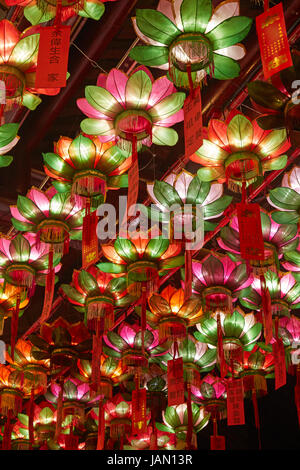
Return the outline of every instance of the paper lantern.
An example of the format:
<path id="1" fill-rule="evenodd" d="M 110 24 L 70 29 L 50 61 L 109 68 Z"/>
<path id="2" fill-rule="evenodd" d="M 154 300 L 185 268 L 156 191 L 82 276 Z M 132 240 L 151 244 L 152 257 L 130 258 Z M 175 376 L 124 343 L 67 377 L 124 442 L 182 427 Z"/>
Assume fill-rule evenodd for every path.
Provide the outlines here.
<path id="1" fill-rule="evenodd" d="M 161 1 L 157 10 L 137 9 L 133 24 L 137 35 L 141 41 L 145 42 L 147 46 L 136 46 L 130 53 L 130 57 L 143 64 L 168 70 L 168 75 L 177 87 L 189 88 L 188 71 L 189 67 L 192 82 L 195 87 L 208 75 L 218 79 L 230 79 L 239 76 L 240 67 L 236 61 L 245 56 L 245 48 L 238 42 L 245 38 L 250 29 L 252 20 L 246 17 L 239 16 L 239 4 L 235 2 L 224 2 L 213 9 L 212 1 L 190 0 L 182 0 L 171 5 L 168 1 Z"/>

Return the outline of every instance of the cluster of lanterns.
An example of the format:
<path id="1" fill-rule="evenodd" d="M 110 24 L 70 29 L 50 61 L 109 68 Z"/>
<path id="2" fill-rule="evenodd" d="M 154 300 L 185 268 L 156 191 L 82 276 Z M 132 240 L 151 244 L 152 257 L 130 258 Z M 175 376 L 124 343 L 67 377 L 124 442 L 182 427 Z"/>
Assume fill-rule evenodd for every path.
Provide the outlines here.
<path id="1" fill-rule="evenodd" d="M 32 188 L 10 208 L 15 235 L 0 237 L 0 321 L 2 332 L 5 319 L 10 318 L 11 342 L 5 354 L 6 363 L 0 366 L 0 401 L 2 449 L 98 450 L 107 449 L 197 449 L 197 434 L 212 421 L 211 449 L 225 448 L 224 437 L 218 435 L 217 421 L 227 419 L 229 424 L 243 424 L 243 399 L 253 398 L 256 426 L 260 427 L 256 400 L 268 393 L 268 381 L 275 378 L 276 389 L 285 384 L 286 372 L 299 374 L 295 397 L 300 420 L 299 383 L 300 379 L 296 346 L 300 344 L 300 322 L 296 314 L 300 303 L 300 253 L 299 248 L 300 170 L 296 165 L 282 178 L 282 186 L 272 189 L 267 196 L 270 209 L 258 208 L 263 257 L 245 257 L 243 228 L 232 201 L 242 193 L 242 203 L 247 205 L 247 192 L 261 184 L 265 173 L 284 169 L 288 162 L 287 152 L 298 136 L 293 124 L 298 108 L 291 105 L 289 83 L 299 70 L 299 54 L 293 53 L 294 66 L 280 76 L 285 92 L 266 82 L 249 83 L 249 95 L 263 115 L 253 120 L 237 111 L 231 112 L 224 120 L 210 119 L 201 147 L 188 158 L 199 166 L 196 175 L 184 170 L 171 172 L 164 180 L 149 182 L 146 186 L 153 208 L 145 207 L 144 217 L 155 217 L 159 233 L 154 238 L 150 232 L 120 234 L 112 241 L 101 245 L 102 259 L 98 254 L 96 209 L 106 201 L 107 191 L 130 187 L 129 175 L 143 146 L 174 146 L 179 138 L 172 126 L 184 120 L 183 105 L 188 94 L 210 79 L 227 80 L 239 76 L 239 62 L 247 52 L 241 42 L 250 31 L 252 20 L 239 15 L 239 2 L 225 1 L 213 9 L 211 0 L 161 0 L 157 10 L 137 10 L 132 24 L 141 43 L 131 50 L 130 55 L 139 65 L 128 75 L 117 69 L 99 75 L 96 85 L 87 86 L 77 105 L 84 114 L 79 134 L 74 138 L 60 136 L 52 151 L 43 155 L 44 170 L 51 180 L 51 186 L 44 190 Z M 7 20 L 0 21 L 0 77 L 6 84 L 6 103 L 1 115 L 13 106 L 37 107 L 43 94 L 54 95 L 61 89 L 35 89 L 35 80 L 41 25 L 59 15 L 62 22 L 75 15 L 99 20 L 105 8 L 100 1 L 73 2 L 15 1 L 6 0 L 7 5 L 20 5 L 32 27 L 21 33 Z M 51 322 L 50 317 L 54 293 L 64 255 L 73 240 L 82 240 L 83 263 L 81 270 L 74 270 L 71 283 L 60 285 L 59 294 L 83 316 L 79 323 L 70 323 L 61 317 Z M 177 222 L 185 217 L 196 223 L 195 206 L 201 207 L 205 237 L 214 232 L 219 222 L 229 215 L 229 222 L 220 228 L 214 249 L 192 254 L 188 267 L 185 242 L 176 237 Z M 25 339 L 18 339 L 18 320 L 34 296 L 36 284 L 46 287 L 40 328 Z M 13 158 L 5 154 L 19 141 L 17 124 L 5 123 L 0 128 L 0 166 L 8 166 Z M 242 389 L 237 422 L 232 423 L 232 388 Z M 181 285 L 164 281 L 175 271 L 181 269 Z M 167 74 L 155 80 L 147 66 L 165 70 Z M 192 206 L 189 213 L 179 211 L 186 205 Z M 170 227 L 169 239 L 162 235 Z M 124 318 L 123 310 L 133 313 Z"/>

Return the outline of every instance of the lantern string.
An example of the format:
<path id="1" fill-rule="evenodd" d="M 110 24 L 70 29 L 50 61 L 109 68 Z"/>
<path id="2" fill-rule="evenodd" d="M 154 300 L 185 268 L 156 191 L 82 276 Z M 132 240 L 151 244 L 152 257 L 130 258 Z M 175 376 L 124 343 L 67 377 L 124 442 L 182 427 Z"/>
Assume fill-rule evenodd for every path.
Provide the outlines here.
<path id="1" fill-rule="evenodd" d="M 100 66 L 97 62 L 93 60 L 85 54 L 75 42 L 72 42 L 71 45 L 72 45 L 88 60 L 94 68 L 96 68 L 100 69 L 103 73 L 107 74 L 108 72 Z"/>

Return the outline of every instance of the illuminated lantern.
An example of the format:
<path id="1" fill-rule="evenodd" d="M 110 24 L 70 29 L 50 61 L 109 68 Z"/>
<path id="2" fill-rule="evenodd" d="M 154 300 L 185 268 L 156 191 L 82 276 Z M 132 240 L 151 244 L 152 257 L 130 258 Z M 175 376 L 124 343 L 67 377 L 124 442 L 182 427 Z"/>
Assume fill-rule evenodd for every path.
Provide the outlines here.
<path id="1" fill-rule="evenodd" d="M 274 357 L 272 351 L 272 346 L 260 342 L 255 345 L 253 349 L 244 353 L 242 363 L 235 362 L 234 367 L 237 374 L 243 378 L 244 389 L 247 397 L 254 389 L 257 397 L 261 397 L 267 395 L 267 385 L 266 378 L 274 378 Z"/>
<path id="2" fill-rule="evenodd" d="M 107 401 L 104 406 L 105 414 L 105 425 L 109 427 L 110 431 L 110 438 L 114 441 L 120 441 L 120 446 L 122 449 L 124 438 L 131 432 L 132 418 L 132 405 L 131 401 L 127 400 L 126 397 L 119 393 L 113 397 L 112 400 Z"/>
<path id="3" fill-rule="evenodd" d="M 178 140 L 177 132 L 171 126 L 183 120 L 183 113 L 182 108 L 185 97 L 184 93 L 178 92 L 165 76 L 155 80 L 150 72 L 144 67 L 139 67 L 128 76 L 124 73 L 117 69 L 112 69 L 108 75 L 100 74 L 97 81 L 97 86 L 86 86 L 85 91 L 85 99 L 79 99 L 77 103 L 79 108 L 89 118 L 81 121 L 81 128 L 84 133 L 98 136 L 102 142 L 116 140 L 118 146 L 131 153 L 133 139 L 136 138 L 137 150 L 141 148 L 142 144 L 149 146 L 153 143 L 159 145 L 167 145 L 172 146 L 176 144 Z"/>
<path id="4" fill-rule="evenodd" d="M 198 331 L 193 334 L 198 341 L 209 344 L 208 345 L 213 348 L 217 348 L 218 342 L 218 331 L 217 316 L 219 316 L 221 324 L 223 349 L 225 354 L 225 359 L 228 363 L 230 365 L 232 358 L 232 353 L 238 350 L 248 350 L 253 348 L 253 343 L 255 343 L 261 335 L 262 325 L 257 322 L 253 313 L 245 314 L 241 311 L 236 310 L 231 314 L 218 313 L 209 318 L 202 317 L 196 326 Z"/>
<path id="5" fill-rule="evenodd" d="M 126 278 L 107 273 L 101 272 L 95 264 L 84 270 L 78 271 L 74 269 L 72 280 L 72 285 L 68 285 L 64 284 L 60 287 L 70 302 L 75 305 L 77 310 L 84 313 L 86 322 L 88 327 L 95 330 L 97 321 L 103 319 L 104 325 L 103 324 L 104 331 L 113 327 L 114 321 L 114 307 L 127 307 L 133 299 L 127 294 L 127 285 Z"/>
<path id="6" fill-rule="evenodd" d="M 177 87 L 189 88 L 189 78 L 188 73 L 190 69 L 190 78 L 195 86 L 199 85 L 207 75 L 221 80 L 234 78 L 239 75 L 240 68 L 237 62 L 245 56 L 245 48 L 238 42 L 244 39 L 251 28 L 252 20 L 246 17 L 239 16 L 239 2 L 223 2 L 214 9 L 211 1 L 189 0 L 181 0 L 175 4 L 171 4 L 167 1 L 160 2 L 158 10 L 137 9 L 133 23 L 136 33 L 140 40 L 147 44 L 146 46 L 136 46 L 130 53 L 130 57 L 138 62 L 143 64 L 168 70 L 168 75 Z"/>
<path id="7" fill-rule="evenodd" d="M 6 357 L 7 362 L 16 370 L 24 374 L 24 387 L 30 389 L 32 388 L 34 395 L 39 395 L 45 393 L 47 386 L 47 375 L 50 370 L 50 359 L 43 359 L 37 360 L 34 356 L 34 352 L 36 349 L 30 342 L 19 339 L 15 347 L 14 361 L 7 352 Z"/>
<path id="8" fill-rule="evenodd" d="M 3 236 L 0 239 L 0 276 L 5 279 L 6 283 L 17 287 L 21 289 L 26 289 L 29 297 L 32 295 L 36 283 L 44 286 L 49 265 L 48 260 L 49 250 L 49 246 L 44 243 L 37 242 L 36 237 L 32 234 L 28 233 L 23 235 L 20 234 L 11 239 Z M 56 273 L 61 269 L 59 254 L 53 255 L 53 265 Z"/>
<path id="9" fill-rule="evenodd" d="M 123 367 L 133 368 L 135 370 L 140 367 L 147 367 L 149 358 L 154 358 L 163 354 L 168 350 L 168 342 L 161 344 L 159 342 L 158 335 L 158 331 L 152 329 L 148 324 L 144 333 L 144 351 L 142 348 L 142 333 L 138 325 L 134 324 L 130 325 L 124 322 L 118 327 L 117 332 L 113 331 L 108 331 L 104 338 L 105 346 L 103 346 L 103 352 L 109 356 L 120 358 L 122 362 Z"/>
<path id="10" fill-rule="evenodd" d="M 204 376 L 201 382 L 200 387 L 192 385 L 191 387 L 192 397 L 193 401 L 197 404 L 204 406 L 206 410 L 214 415 L 219 419 L 223 419 L 226 417 L 227 407 L 226 401 L 227 397 L 226 386 L 226 381 L 210 373 Z"/>
<path id="11" fill-rule="evenodd" d="M 61 137 L 54 145 L 54 153 L 49 153 L 43 154 L 45 172 L 56 181 L 52 182 L 58 192 L 69 192 L 76 197 L 82 198 L 86 198 L 91 201 L 91 206 L 95 208 L 106 200 L 106 194 L 108 189 L 117 189 L 121 187 L 127 187 L 127 176 L 122 174 L 128 170 L 131 162 L 120 149 L 111 143 L 102 143 L 98 137 L 88 137 L 80 135 L 73 140 L 67 137 Z"/>
<path id="12" fill-rule="evenodd" d="M 1 414 L 7 416 L 11 415 L 15 415 L 22 410 L 22 400 L 25 395 L 25 391 L 22 382 L 22 373 L 9 365 L 4 365 L 0 364 L 0 404 Z M 26 392 L 30 395 L 30 390 Z"/>
<path id="13" fill-rule="evenodd" d="M 124 370 L 119 359 L 112 357 L 108 357 L 104 355 L 101 355 L 100 378 L 100 385 L 98 390 L 101 395 L 104 395 L 104 399 L 111 399 L 113 395 L 113 387 L 117 386 L 127 378 L 127 374 L 124 374 Z M 79 372 L 78 378 L 83 381 L 90 382 L 92 374 L 92 366 L 91 362 L 87 360 L 79 359 L 77 364 Z"/>
<path id="14" fill-rule="evenodd" d="M 158 289 L 158 285 L 159 275 L 163 275 L 168 270 L 180 266 L 184 263 L 184 257 L 181 253 L 182 245 L 180 242 L 171 242 L 167 239 L 161 236 L 152 239 L 150 233 L 145 234 L 139 233 L 132 236 L 128 233 L 128 238 L 117 237 L 113 246 L 102 244 L 102 250 L 105 257 L 111 262 L 98 264 L 99 269 L 114 274 L 122 274 L 127 276 L 128 288 L 128 293 L 137 298 L 141 296 L 143 287 L 145 287 L 147 297 Z"/>
<path id="15" fill-rule="evenodd" d="M 229 114 L 225 122 L 214 119 L 210 120 L 208 126 L 208 138 L 203 140 L 203 145 L 189 158 L 202 166 L 197 173 L 201 181 L 210 181 L 217 180 L 220 184 L 226 181 L 229 189 L 238 192 L 242 192 L 243 182 L 246 187 L 256 182 L 259 176 L 261 178 L 266 171 L 276 170 L 284 168 L 287 162 L 287 155 L 283 155 L 290 147 L 290 143 L 287 139 L 287 135 L 285 129 L 265 131 L 259 127 L 256 120 L 252 121 L 242 114 L 234 111 Z"/>
<path id="16" fill-rule="evenodd" d="M 294 85 L 299 78 L 300 74 L 300 57 L 298 51 L 292 51 L 293 67 L 286 68 L 271 78 L 271 83 L 258 80 L 248 83 L 248 93 L 250 98 L 264 115 L 259 117 L 257 122 L 261 128 L 265 130 L 286 128 L 293 144 L 299 144 L 299 133 L 300 129 L 299 122 L 300 113 L 299 102 L 297 98 L 297 93 Z"/>
<path id="17" fill-rule="evenodd" d="M 13 160 L 12 156 L 5 154 L 8 152 L 17 144 L 19 140 L 19 136 L 17 134 L 19 128 L 19 124 L 15 123 L 8 123 L 0 126 L 0 168 L 9 166 Z"/>
<path id="18" fill-rule="evenodd" d="M 60 5 L 60 13 L 61 21 L 64 22 L 77 15 L 81 17 L 94 19 L 95 20 L 99 20 L 102 16 L 105 10 L 103 3 L 107 1 L 115 1 L 113 0 L 103 0 L 103 2 L 99 0 L 92 1 L 88 0 L 83 3 L 79 0 L 62 0 L 59 4 L 59 0 L 55 0 L 51 3 L 44 0 L 6 0 L 6 4 L 9 6 L 19 5 L 24 7 L 24 17 L 33 25 L 50 21 L 56 17 L 58 5 Z"/>
<path id="19" fill-rule="evenodd" d="M 63 426 L 71 425 L 73 421 L 83 423 L 85 407 L 91 407 L 96 400 L 100 400 L 98 396 L 93 399 L 90 398 L 90 388 L 88 384 L 73 378 L 69 378 L 63 383 L 62 390 L 62 420 Z M 51 383 L 49 390 L 45 394 L 45 399 L 49 402 L 58 405 L 61 386 L 55 383 Z"/>
<path id="20" fill-rule="evenodd" d="M 263 261 L 254 260 L 250 260 L 250 264 L 252 265 L 254 275 L 260 276 L 265 271 L 269 269 L 276 271 L 280 269 L 279 260 L 291 251 L 294 251 L 298 245 L 299 239 L 297 236 L 297 224 L 284 224 L 280 225 L 273 221 L 268 213 L 262 209 L 260 211 L 261 224 L 265 250 L 264 254 L 265 258 Z M 241 261 L 239 226 L 237 217 L 233 217 L 228 226 L 222 228 L 220 232 L 220 237 L 218 240 L 220 247 L 227 251 L 230 257 L 236 261 Z M 282 266 L 286 266 L 284 262 Z"/>
<path id="21" fill-rule="evenodd" d="M 40 329 L 40 335 L 30 334 L 28 338 L 32 344 L 37 347 L 32 352 L 33 357 L 37 359 L 50 359 L 52 367 L 56 370 L 74 365 L 79 357 L 85 358 L 84 355 L 87 355 L 91 348 L 91 341 L 89 332 L 82 321 L 72 324 L 69 323 L 61 317 L 59 317 L 51 323 L 44 322 Z"/>
<path id="22" fill-rule="evenodd" d="M 281 274 L 278 278 L 277 274 L 271 271 L 267 271 L 264 275 L 266 286 L 270 294 L 271 300 L 271 309 L 273 318 L 284 316 L 290 316 L 290 311 L 299 308 L 300 298 L 300 285 L 292 273 Z M 248 287 L 240 291 L 239 300 L 242 305 L 253 310 L 259 310 L 261 307 L 261 287 L 259 279 L 254 279 L 250 287 Z"/>
<path id="23" fill-rule="evenodd" d="M 124 446 L 124 450 L 175 450 L 175 435 L 171 433 L 163 432 L 156 429 L 157 435 L 157 445 L 156 449 L 151 448 L 152 446 L 152 435 L 153 433 L 152 428 L 149 427 L 146 433 L 139 437 L 130 435 L 128 438 L 130 445 Z"/>
<path id="24" fill-rule="evenodd" d="M 12 428 L 11 437 L 11 449 L 14 450 L 30 450 L 31 445 L 29 437 L 29 433 L 28 426 L 29 425 L 25 426 L 20 422 L 19 418 L 20 414 L 19 412 L 17 421 L 14 424 Z M 26 415 L 25 416 L 28 418 Z M 4 436 L 4 431 L 3 434 Z"/>
<path id="25" fill-rule="evenodd" d="M 153 324 L 158 326 L 160 339 L 163 340 L 170 338 L 177 340 L 183 339 L 186 337 L 187 329 L 197 323 L 202 314 L 202 302 L 200 296 L 194 296 L 185 301 L 184 298 L 184 291 L 181 289 L 176 289 L 171 286 L 167 286 L 160 294 L 154 293 L 148 300 L 149 306 L 152 313 L 151 317 L 151 321 Z"/>
<path id="26" fill-rule="evenodd" d="M 176 449 L 186 448 L 186 440 L 188 429 L 188 421 L 187 404 L 181 404 L 176 406 L 167 407 L 163 414 L 163 423 L 156 423 L 157 429 L 161 431 L 175 434 L 177 441 Z M 193 403 L 191 404 L 192 416 L 192 444 L 193 448 L 197 448 L 197 441 L 196 434 L 207 425 L 211 414 L 205 412 L 204 408 Z"/>
<path id="27" fill-rule="evenodd" d="M 218 311 L 231 313 L 232 309 L 232 303 L 236 301 L 239 291 L 244 287 L 248 287 L 252 281 L 252 277 L 248 275 L 246 263 L 234 263 L 229 257 L 218 254 L 208 254 L 201 262 L 194 260 L 192 264 L 193 280 L 193 292 L 196 294 L 201 294 L 203 301 L 205 313 L 213 313 Z"/>
<path id="28" fill-rule="evenodd" d="M 300 194 L 300 167 L 294 166 L 291 170 L 284 175 L 281 186 L 271 190 L 267 198 L 269 203 L 274 207 L 280 210 L 272 212 L 272 217 L 274 221 L 280 224 L 299 224 Z"/>
<path id="29" fill-rule="evenodd" d="M 73 239 L 81 238 L 82 220 L 82 206 L 78 206 L 71 202 L 69 193 L 58 193 L 52 186 L 46 191 L 44 192 L 36 188 L 29 190 L 26 197 L 19 195 L 16 206 L 11 206 L 12 222 L 15 228 L 20 231 L 24 231 L 37 234 L 41 241 L 52 245 L 55 252 L 61 254 L 64 249 L 64 244 L 68 241 L 69 237 Z"/>
<path id="30" fill-rule="evenodd" d="M 55 95 L 60 92 L 60 88 L 55 88 L 47 89 L 35 87 L 35 81 L 37 65 L 37 60 L 39 44 L 39 31 L 35 28 L 27 28 L 24 32 L 20 33 L 13 23 L 5 19 L 0 21 L 0 39 L 2 54 L 0 60 L 0 80 L 5 82 L 6 99 L 5 110 L 9 110 L 14 105 L 22 105 L 33 111 L 41 102 L 41 98 L 37 95 L 41 94 L 50 95 Z"/>
<path id="31" fill-rule="evenodd" d="M 5 283 L 0 283 L 0 334 L 3 334 L 4 320 L 7 318 L 16 316 L 18 310 L 19 318 L 24 313 L 24 309 L 29 304 L 29 300 L 25 291 L 21 291 L 17 288 L 12 286 L 8 287 L 3 284 Z"/>
<path id="32" fill-rule="evenodd" d="M 300 321 L 297 317 L 292 315 L 290 318 L 286 317 L 283 317 L 279 319 L 278 335 L 281 339 L 285 348 L 285 352 L 288 357 L 288 362 L 293 364 L 297 364 L 298 360 L 299 350 L 298 346 L 300 346 Z"/>
<path id="33" fill-rule="evenodd" d="M 231 196 L 223 195 L 223 184 L 203 182 L 195 175 L 195 176 L 185 170 L 183 170 L 177 174 L 173 172 L 163 181 L 157 181 L 147 184 L 147 191 L 152 201 L 155 205 L 147 208 L 149 217 L 158 219 L 169 228 L 168 225 L 171 224 L 171 236 L 175 236 L 178 230 L 182 233 L 182 227 L 189 222 L 190 230 L 195 229 L 194 225 L 198 222 L 196 209 L 201 208 L 201 214 L 198 214 L 204 219 L 204 230 L 210 230 L 214 228 L 214 224 L 211 223 L 210 220 L 221 216 L 232 200 Z"/>

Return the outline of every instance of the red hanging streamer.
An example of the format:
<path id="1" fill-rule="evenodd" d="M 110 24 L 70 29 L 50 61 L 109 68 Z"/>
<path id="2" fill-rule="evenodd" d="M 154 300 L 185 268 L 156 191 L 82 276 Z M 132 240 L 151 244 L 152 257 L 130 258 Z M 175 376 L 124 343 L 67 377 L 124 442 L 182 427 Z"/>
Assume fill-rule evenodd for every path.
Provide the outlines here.
<path id="1" fill-rule="evenodd" d="M 223 341 L 223 337 L 221 325 L 220 315 L 218 313 L 217 318 L 217 328 L 218 346 L 217 344 L 218 352 L 218 358 L 220 367 L 220 371 L 221 379 L 225 377 L 227 373 L 227 368 L 224 354 Z"/>
<path id="2" fill-rule="evenodd" d="M 2 443 L 2 450 L 11 450 L 11 438 L 12 426 L 11 422 L 12 412 L 13 411 L 9 410 L 4 428 L 4 431 Z"/>
<path id="3" fill-rule="evenodd" d="M 48 273 L 46 279 L 44 302 L 41 317 L 41 323 L 47 320 L 50 314 L 51 309 L 53 300 L 54 293 L 55 279 L 55 270 L 53 267 L 53 248 L 54 247 L 50 246 L 48 257 Z"/>
<path id="4" fill-rule="evenodd" d="M 261 450 L 261 443 L 260 426 L 259 411 L 258 407 L 257 396 L 255 388 L 253 388 L 252 391 L 252 399 L 254 414 L 255 420 L 255 424 L 258 434 L 259 449 Z"/>
<path id="5" fill-rule="evenodd" d="M 145 343 L 144 345 L 146 326 L 146 313 L 147 301 L 146 286 L 144 281 L 142 284 L 142 290 L 141 309 L 141 327 L 142 347 L 142 354 L 146 353 L 145 352 Z"/>
<path id="6" fill-rule="evenodd" d="M 132 391 L 132 434 L 142 434 L 147 432 L 147 427 L 146 412 L 147 408 L 146 403 L 146 388 L 139 389 L 141 388 L 137 388 Z"/>
<path id="7" fill-rule="evenodd" d="M 240 249 L 242 258 L 246 260 L 264 260 L 264 243 L 262 233 L 260 213 L 260 208 L 258 204 L 250 204 L 241 202 L 236 204 L 240 238 Z"/>
<path id="8" fill-rule="evenodd" d="M 96 262 L 98 259 L 98 249 L 97 226 L 98 220 L 97 216 L 96 211 L 91 212 L 90 207 L 90 200 L 88 200 L 86 204 L 86 213 L 83 220 L 82 241 L 82 267 L 85 269 L 91 264 Z"/>
<path id="9" fill-rule="evenodd" d="M 263 274 L 260 277 L 261 288 L 262 306 L 263 317 L 264 329 L 264 333 L 266 345 L 270 343 L 273 337 L 273 325 L 272 318 L 271 301 L 271 297 L 268 289 L 266 286 L 265 278 Z"/>
<path id="10" fill-rule="evenodd" d="M 57 403 L 57 412 L 56 425 L 55 438 L 56 442 L 58 441 L 61 431 L 62 420 L 63 404 L 63 381 L 60 381 L 59 386 L 60 384 L 60 389 L 58 398 Z"/>
<path id="11" fill-rule="evenodd" d="M 189 299 L 191 297 L 192 293 L 192 251 L 186 249 L 185 252 L 185 276 L 184 295 L 184 299 L 185 301 Z"/>
<path id="12" fill-rule="evenodd" d="M 233 379 L 233 378 L 227 382 L 227 426 L 236 425 L 245 425 L 244 406 L 244 398 L 243 379 Z"/>
<path id="13" fill-rule="evenodd" d="M 29 405 L 29 436 L 30 444 L 30 448 L 31 450 L 34 444 L 34 409 L 35 405 L 34 400 L 34 389 L 32 386 L 31 391 L 31 393 Z"/>
<path id="14" fill-rule="evenodd" d="M 268 80 L 272 75 L 276 74 L 282 70 L 287 68 L 293 66 L 287 34 L 282 3 L 280 3 L 269 9 L 266 9 L 267 5 L 265 1 L 265 12 L 256 17 L 256 27 L 259 44 L 264 75 L 265 80 Z"/>
<path id="15" fill-rule="evenodd" d="M 98 425 L 98 429 L 97 446 L 97 450 L 103 450 L 104 448 L 105 428 L 105 422 L 104 407 L 102 401 L 99 400 L 99 406 Z"/>
<path id="16" fill-rule="evenodd" d="M 184 126 L 185 148 L 185 156 L 188 157 L 193 154 L 201 147 L 203 143 L 202 120 L 201 88 L 199 87 L 195 88 L 197 89 L 191 88 L 191 92 L 189 96 L 185 99 L 184 106 Z M 192 81 L 190 86 L 193 86 Z"/>
<path id="17" fill-rule="evenodd" d="M 18 326 L 19 313 L 20 303 L 20 294 L 18 293 L 17 295 L 16 306 L 14 310 L 13 311 L 11 321 L 11 357 L 14 362 L 14 353 L 16 340 L 17 336 Z"/>
<path id="18" fill-rule="evenodd" d="M 275 368 L 275 391 L 286 384 L 286 370 L 285 353 L 284 346 L 282 340 L 278 336 L 278 324 L 279 320 L 277 316 L 275 319 L 275 341 L 272 346 L 274 358 Z"/>
<path id="19" fill-rule="evenodd" d="M 93 335 L 93 340 L 92 363 L 91 385 L 91 389 L 95 392 L 99 391 L 101 376 L 101 363 L 102 349 L 103 327 L 103 318 L 98 320 L 96 326 L 96 334 Z"/>
<path id="20" fill-rule="evenodd" d="M 210 436 L 210 449 L 213 450 L 225 450 L 226 446 L 225 445 L 225 437 L 223 436 L 218 435 L 217 424 L 217 413 L 215 410 L 213 420 L 213 436 Z"/>
<path id="21" fill-rule="evenodd" d="M 138 198 L 139 188 L 139 168 L 138 163 L 137 144 L 137 140 L 136 136 L 131 136 L 132 144 L 132 164 L 128 172 L 128 194 L 127 205 L 123 219 L 120 225 L 120 231 L 119 229 L 120 236 L 127 236 L 127 231 L 128 217 L 131 212 L 132 214 Z"/>
<path id="22" fill-rule="evenodd" d="M 183 365 L 183 360 L 181 356 L 180 358 L 169 360 L 167 365 L 168 367 L 167 375 L 168 383 L 168 406 L 178 405 L 184 403 L 185 399 L 184 398 L 184 388 Z"/>
<path id="23" fill-rule="evenodd" d="M 189 383 L 187 383 L 187 390 L 188 394 L 187 405 L 187 409 L 188 423 L 186 439 L 187 445 L 187 449 L 191 449 L 192 447 L 193 424 L 192 406 L 191 401 L 191 387 Z"/>

